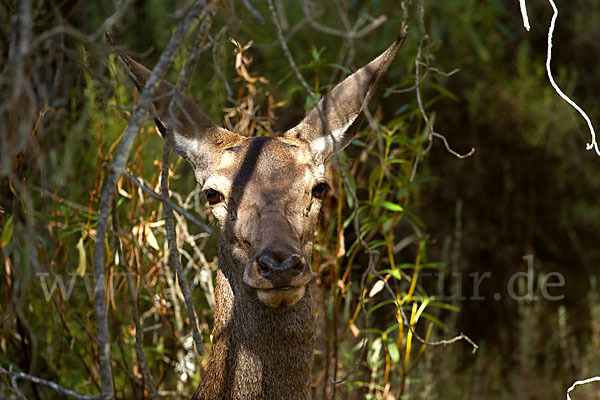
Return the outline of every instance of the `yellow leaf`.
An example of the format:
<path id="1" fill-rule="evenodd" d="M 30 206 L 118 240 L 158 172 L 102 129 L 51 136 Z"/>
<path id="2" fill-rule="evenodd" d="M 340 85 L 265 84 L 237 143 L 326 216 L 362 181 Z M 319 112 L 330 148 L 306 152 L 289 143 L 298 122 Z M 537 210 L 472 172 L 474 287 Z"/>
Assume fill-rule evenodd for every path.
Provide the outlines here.
<path id="1" fill-rule="evenodd" d="M 118 191 L 119 194 L 124 197 L 130 199 L 132 198 L 132 195 L 130 194 L 122 188 L 123 182 L 123 178 L 122 176 L 119 180 L 117 185 Z"/>
<path id="2" fill-rule="evenodd" d="M 79 254 L 79 262 L 78 266 L 77 271 L 76 271 L 79 276 L 83 277 L 85 274 L 87 266 L 86 253 L 84 245 L 84 237 L 82 236 L 79 240 L 76 246 L 77 249 Z"/>
<path id="3" fill-rule="evenodd" d="M 148 225 L 145 225 L 144 228 L 145 237 L 146 241 L 150 246 L 156 250 L 160 250 L 157 240 L 151 229 Z"/>
<path id="4" fill-rule="evenodd" d="M 13 233 L 14 225 L 13 216 L 11 215 L 6 222 L 2 231 L 1 242 L 2 247 L 6 247 L 11 240 Z"/>
<path id="5" fill-rule="evenodd" d="M 377 280 L 371 289 L 369 293 L 369 296 L 370 298 L 374 296 L 382 290 L 383 290 L 385 284 L 383 280 Z"/>

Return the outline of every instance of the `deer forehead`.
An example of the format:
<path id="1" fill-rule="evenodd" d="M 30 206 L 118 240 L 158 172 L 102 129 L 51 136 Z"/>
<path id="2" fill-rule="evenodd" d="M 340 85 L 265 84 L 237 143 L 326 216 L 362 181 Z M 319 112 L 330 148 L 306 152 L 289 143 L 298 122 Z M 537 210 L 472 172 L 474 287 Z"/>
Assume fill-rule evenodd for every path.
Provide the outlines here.
<path id="1" fill-rule="evenodd" d="M 204 189 L 212 188 L 220 191 L 227 197 L 244 194 L 249 191 L 256 192 L 270 192 L 289 193 L 300 192 L 309 193 L 316 181 L 322 178 L 325 168 L 321 165 L 314 165 L 312 156 L 306 143 L 300 140 L 286 139 L 279 137 L 255 137 L 253 138 L 245 138 L 239 142 L 224 149 L 217 167 L 204 185 Z"/>

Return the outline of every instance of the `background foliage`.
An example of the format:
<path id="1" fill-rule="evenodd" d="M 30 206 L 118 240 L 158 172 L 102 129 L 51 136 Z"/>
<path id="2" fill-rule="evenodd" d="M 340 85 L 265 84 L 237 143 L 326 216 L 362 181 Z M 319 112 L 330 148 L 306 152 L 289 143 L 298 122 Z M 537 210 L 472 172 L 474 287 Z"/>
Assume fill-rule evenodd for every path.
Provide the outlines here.
<path id="1" fill-rule="evenodd" d="M 546 32 L 552 10 L 544 0 L 528 2 L 532 32 L 524 31 L 517 2 L 467 0 L 459 2 L 424 1 L 425 42 L 422 47 L 421 94 L 428 117 L 459 153 L 476 147 L 476 154 L 461 161 L 448 153 L 439 139 L 419 164 L 414 180 L 410 180 L 416 155 L 428 146 L 426 130 L 413 87 L 420 34 L 417 1 L 408 8 L 411 32 L 370 108 L 372 117 L 340 160 L 351 180 L 344 186 L 335 167 L 330 171 L 336 187 L 316 234 L 314 260 L 319 326 L 314 372 L 314 398 L 426 399 L 487 398 L 560 398 L 572 382 L 600 372 L 600 303 L 598 288 L 600 209 L 595 195 L 600 189 L 598 158 L 583 146 L 589 139 L 584 122 L 554 93 L 545 76 Z M 99 196 L 116 146 L 127 125 L 136 94 L 104 42 L 102 32 L 109 27 L 117 41 L 147 66 L 154 65 L 191 3 L 146 1 L 38 1 L 32 1 L 31 50 L 21 60 L 11 44 L 21 31 L 15 16 L 22 2 L 4 1 L 0 7 L 1 114 L 0 213 L 2 267 L 0 271 L 0 366 L 45 378 L 82 393 L 100 392 L 91 270 Z M 116 206 L 119 222 L 107 240 L 107 293 L 115 385 L 118 398 L 147 398 L 137 355 L 125 273 L 133 273 L 144 335 L 143 348 L 160 397 L 187 398 L 201 379 L 208 357 L 195 354 L 180 289 L 168 259 L 162 204 L 123 177 Z M 215 120 L 245 135 L 272 135 L 294 126 L 312 106 L 283 55 L 265 4 L 252 2 L 265 21 L 263 25 L 241 1 L 219 1 L 210 37 L 189 92 Z M 275 2 L 289 47 L 306 80 L 320 94 L 383 50 L 398 34 L 403 13 L 397 2 L 341 0 L 329 2 Z M 558 84 L 598 121 L 600 4 L 587 0 L 563 2 L 555 36 L 553 66 Z M 178 240 L 186 273 L 194 288 L 194 301 L 206 349 L 210 349 L 217 236 L 176 214 Z M 418 335 L 435 341 L 464 332 L 480 345 L 475 355 L 465 341 L 442 347 L 424 346 L 403 323 L 389 291 L 371 274 L 362 277 L 369 260 L 352 227 L 354 191 L 359 198 L 361 235 L 378 254 L 375 268 L 386 279 Z M 141 128 L 127 171 L 158 192 L 162 141 L 151 121 Z M 174 157 L 170 166 L 172 196 L 177 203 L 216 230 L 189 166 Z M 534 300 L 515 300 L 506 293 L 511 275 L 527 270 L 526 255 L 534 255 Z M 540 296 L 540 280 L 549 272 L 561 272 L 567 284 L 551 293 L 565 297 L 557 302 Z M 26 398 L 61 398 L 53 390 L 20 381 Z M 346 33 L 354 25 L 373 28 L 354 40 L 333 34 L 323 27 Z M 174 82 L 187 56 L 184 48 L 168 76 Z M 578 389 L 576 399 L 597 398 L 597 387 Z M 5 375 L 0 382 L 0 397 L 15 398 Z M 473 277 L 490 272 L 474 300 Z M 122 257 L 115 252 L 117 236 L 123 247 Z M 460 69 L 450 76 L 438 72 Z"/>

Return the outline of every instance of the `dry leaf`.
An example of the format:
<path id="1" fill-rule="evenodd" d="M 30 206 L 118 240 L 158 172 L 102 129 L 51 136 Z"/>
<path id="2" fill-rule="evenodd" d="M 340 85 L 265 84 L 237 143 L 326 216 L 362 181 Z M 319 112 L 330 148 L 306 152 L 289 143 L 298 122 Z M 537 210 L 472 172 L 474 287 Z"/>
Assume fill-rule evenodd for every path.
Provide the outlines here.
<path id="1" fill-rule="evenodd" d="M 125 191 L 122 187 L 124 177 L 121 177 L 119 180 L 117 185 L 118 189 L 118 193 L 122 196 L 126 198 L 131 199 L 132 197 L 132 195 Z"/>
<path id="2" fill-rule="evenodd" d="M 382 280 L 377 280 L 371 289 L 369 293 L 369 296 L 370 298 L 374 296 L 381 291 L 382 291 L 385 285 L 384 281 Z"/>
<path id="3" fill-rule="evenodd" d="M 146 242 L 153 248 L 156 250 L 160 250 L 157 240 L 151 228 L 146 224 L 144 224 L 144 228 L 145 238 Z"/>

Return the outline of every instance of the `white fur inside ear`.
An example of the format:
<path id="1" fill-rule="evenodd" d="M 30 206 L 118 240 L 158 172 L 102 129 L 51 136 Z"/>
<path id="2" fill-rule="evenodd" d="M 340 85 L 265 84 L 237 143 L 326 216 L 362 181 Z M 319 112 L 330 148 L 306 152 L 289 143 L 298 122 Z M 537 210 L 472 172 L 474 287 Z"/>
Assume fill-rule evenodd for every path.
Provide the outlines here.
<path id="1" fill-rule="evenodd" d="M 197 154 L 199 150 L 199 144 L 197 140 L 188 138 L 175 132 L 174 141 L 174 150 L 179 154 L 183 156 L 186 155 Z"/>
<path id="2" fill-rule="evenodd" d="M 322 136 L 315 140 L 311 144 L 311 151 L 314 152 L 321 153 L 326 151 L 332 143 L 332 139 L 330 135 L 326 134 L 327 135 Z M 358 114 L 350 119 L 346 124 L 339 128 L 331 131 L 331 133 L 336 143 L 341 143 L 345 133 L 352 125 L 358 116 Z M 342 150 L 339 147 L 338 150 Z"/>
<path id="3" fill-rule="evenodd" d="M 342 127 L 332 131 L 332 134 L 336 141 L 338 142 L 342 141 L 342 139 L 345 133 L 352 125 L 358 116 L 358 114 L 356 114 L 348 121 L 346 125 L 342 126 Z"/>

